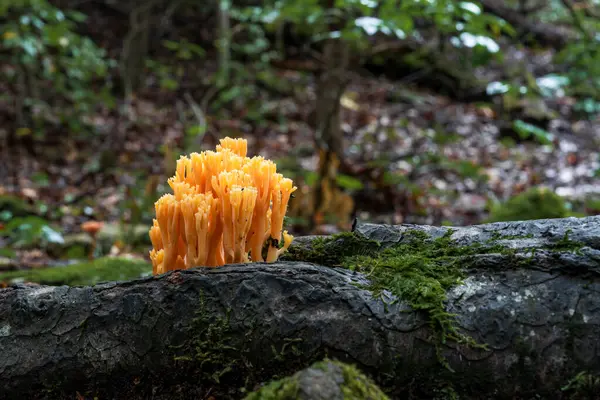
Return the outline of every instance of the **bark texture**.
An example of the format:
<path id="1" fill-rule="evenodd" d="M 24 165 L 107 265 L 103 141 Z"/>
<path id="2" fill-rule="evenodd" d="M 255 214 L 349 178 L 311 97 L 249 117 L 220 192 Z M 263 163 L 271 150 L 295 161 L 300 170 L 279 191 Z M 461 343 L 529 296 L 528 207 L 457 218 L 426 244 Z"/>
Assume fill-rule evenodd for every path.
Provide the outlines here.
<path id="1" fill-rule="evenodd" d="M 483 254 L 470 264 L 466 281 L 448 292 L 447 311 L 456 314 L 459 327 L 489 348 L 485 351 L 448 343 L 441 350 L 455 373 L 440 366 L 426 316 L 411 309 L 402 299 L 374 299 L 370 292 L 355 285 L 367 282 L 365 277 L 346 270 L 297 261 L 230 266 L 179 271 L 133 281 L 85 287 L 14 286 L 0 291 L 0 399 L 73 398 L 77 393 L 86 398 L 170 399 L 183 398 L 243 398 L 238 388 L 245 385 L 253 389 L 261 382 L 293 373 L 326 356 L 351 363 L 374 378 L 387 393 L 396 398 L 430 398 L 432 388 L 449 385 L 464 398 L 562 398 L 561 386 L 578 373 L 598 374 L 600 368 L 600 216 L 494 224 L 457 228 L 452 237 L 462 244 L 492 241 L 517 249 L 516 255 Z M 355 232 L 380 242 L 385 248 L 403 240 L 408 230 L 423 230 L 435 237 L 443 236 L 448 227 L 355 225 Z M 296 255 L 315 244 L 312 236 L 295 240 Z M 339 242 L 324 244 L 325 253 L 341 250 Z M 564 243 L 567 232 L 569 240 L 581 244 L 576 252 Z M 534 253 L 525 250 L 533 246 L 539 249 Z"/>

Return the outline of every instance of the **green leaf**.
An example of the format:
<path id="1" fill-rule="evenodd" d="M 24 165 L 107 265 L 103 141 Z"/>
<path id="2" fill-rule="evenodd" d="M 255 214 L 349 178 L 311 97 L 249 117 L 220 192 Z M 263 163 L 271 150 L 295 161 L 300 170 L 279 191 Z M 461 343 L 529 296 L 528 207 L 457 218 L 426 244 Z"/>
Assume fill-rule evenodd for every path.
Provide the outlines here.
<path id="1" fill-rule="evenodd" d="M 160 84 L 161 88 L 169 90 L 176 90 L 179 86 L 178 82 L 175 80 L 171 78 L 163 78 L 160 80 Z"/>
<path id="2" fill-rule="evenodd" d="M 553 135 L 549 132 L 534 125 L 525 122 L 521 120 L 516 120 L 513 124 L 513 128 L 522 139 L 526 139 L 532 136 L 539 142 L 543 144 L 553 144 Z"/>
<path id="3" fill-rule="evenodd" d="M 318 175 L 316 172 L 312 171 L 307 171 L 305 175 L 304 176 L 305 183 L 309 186 L 313 186 L 317 181 L 318 177 Z"/>
<path id="4" fill-rule="evenodd" d="M 87 20 L 87 16 L 84 14 L 80 12 L 74 11 L 69 11 L 67 15 L 68 15 L 68 17 L 76 22 L 80 22 L 78 23 L 84 22 Z"/>
<path id="5" fill-rule="evenodd" d="M 162 42 L 163 46 L 170 50 L 176 51 L 175 50 L 179 49 L 180 46 L 178 42 L 167 40 L 163 40 Z"/>
<path id="6" fill-rule="evenodd" d="M 364 188 L 364 186 L 362 182 L 354 177 L 342 174 L 338 174 L 336 177 L 336 181 L 337 183 L 341 188 L 353 190 L 359 190 Z"/>
<path id="7" fill-rule="evenodd" d="M 206 125 L 201 125 L 197 124 L 190 127 L 186 129 L 185 133 L 189 136 L 199 136 L 203 135 L 206 131 Z"/>

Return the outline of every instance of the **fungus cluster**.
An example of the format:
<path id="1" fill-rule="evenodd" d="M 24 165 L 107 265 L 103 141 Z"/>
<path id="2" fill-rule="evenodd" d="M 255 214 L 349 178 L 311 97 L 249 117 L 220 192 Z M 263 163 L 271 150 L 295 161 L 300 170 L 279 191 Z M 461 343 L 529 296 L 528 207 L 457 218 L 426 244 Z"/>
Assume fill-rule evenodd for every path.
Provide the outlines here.
<path id="1" fill-rule="evenodd" d="M 177 161 L 176 174 L 167 181 L 174 193 L 162 195 L 155 203 L 156 216 L 149 233 L 153 247 L 150 253 L 154 275 L 177 269 L 184 269 L 200 266 L 214 267 L 226 264 L 250 262 L 274 262 L 291 244 L 293 237 L 283 230 L 283 221 L 291 194 L 297 189 L 291 180 L 276 172 L 276 165 L 271 161 L 259 156 L 247 158 L 247 140 L 226 138 L 221 140 L 215 151 L 207 151 L 183 156 Z M 266 257 L 262 252 L 266 244 Z M 282 235 L 284 243 L 280 246 Z"/>

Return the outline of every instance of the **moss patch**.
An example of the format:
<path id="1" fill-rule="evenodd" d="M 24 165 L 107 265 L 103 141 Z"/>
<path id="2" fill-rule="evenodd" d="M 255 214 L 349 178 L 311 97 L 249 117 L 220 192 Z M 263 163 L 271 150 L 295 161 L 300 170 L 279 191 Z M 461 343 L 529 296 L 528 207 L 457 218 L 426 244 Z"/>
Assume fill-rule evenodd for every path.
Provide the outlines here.
<path id="1" fill-rule="evenodd" d="M 331 266 L 342 266 L 345 259 L 349 256 L 358 255 L 375 256 L 380 248 L 380 244 L 377 241 L 368 239 L 352 232 L 344 232 L 330 236 L 325 236 L 314 238 L 308 246 L 296 245 L 292 245 L 279 259 L 283 261 L 297 261 L 310 262 L 322 265 Z"/>
<path id="2" fill-rule="evenodd" d="M 33 207 L 24 200 L 16 196 L 12 195 L 0 195 L 0 210 L 2 210 L 0 213 L 0 220 L 5 221 L 9 220 L 13 217 L 21 217 L 34 214 L 35 212 Z"/>
<path id="3" fill-rule="evenodd" d="M 313 364 L 309 369 L 317 369 L 335 375 L 336 371 L 332 371 L 329 369 L 337 367 L 341 370 L 343 381 L 339 384 L 339 388 L 344 399 L 349 400 L 361 400 L 365 399 L 376 400 L 387 400 L 389 399 L 373 381 L 362 373 L 354 366 L 327 359 Z M 302 386 L 300 382 L 302 374 L 306 371 L 300 371 L 292 376 L 272 382 L 257 391 L 250 394 L 244 399 L 249 400 L 294 400 L 302 398 L 301 393 Z"/>
<path id="4" fill-rule="evenodd" d="M 302 340 L 298 338 L 277 338 L 277 344 L 271 344 L 272 358 L 268 366 L 259 361 L 262 357 L 255 359 L 249 355 L 263 354 L 264 343 L 254 343 L 257 337 L 255 326 L 258 321 L 245 321 L 249 326 L 242 337 L 231 327 L 230 310 L 226 310 L 225 315 L 221 316 L 211 305 L 216 303 L 205 298 L 205 293 L 199 292 L 199 303 L 188 334 L 188 338 L 182 345 L 171 347 L 175 354 L 174 359 L 183 363 L 181 367 L 188 368 L 194 371 L 192 375 L 200 382 L 209 384 L 213 394 L 220 398 L 240 398 L 240 393 L 248 393 L 267 379 L 278 379 L 305 367 L 311 362 L 324 356 L 321 352 L 302 352 L 295 346 Z"/>
<path id="5" fill-rule="evenodd" d="M 341 387 L 345 399 L 352 400 L 350 399 L 360 400 L 365 399 L 378 400 L 387 400 L 388 398 L 368 377 L 363 374 L 354 366 L 337 362 L 332 362 L 341 367 L 344 378 L 344 383 Z"/>
<path id="6" fill-rule="evenodd" d="M 382 251 L 375 257 L 360 255 L 347 257 L 343 263 L 344 267 L 364 274 L 371 281 L 367 288 L 376 296 L 381 296 L 385 289 L 400 299 L 406 300 L 413 309 L 427 313 L 434 335 L 440 361 L 449 368 L 441 354 L 441 345 L 451 340 L 477 347 L 482 347 L 470 337 L 459 332 L 453 316 L 446 311 L 447 291 L 452 287 L 461 283 L 465 275 L 465 268 L 470 258 L 488 251 L 499 251 L 493 246 L 488 250 L 481 245 L 459 246 L 450 238 L 453 232 L 449 229 L 445 235 L 432 241 L 427 234 L 421 231 L 411 231 L 406 234 L 403 242 Z"/>
<path id="7" fill-rule="evenodd" d="M 574 400 L 598 398 L 598 394 L 600 393 L 600 376 L 585 371 L 579 373 L 571 379 L 569 381 L 561 390 L 566 394 L 566 398 Z"/>
<path id="8" fill-rule="evenodd" d="M 496 205 L 492 210 L 487 222 L 514 221 L 539 219 L 554 218 L 563 218 L 571 215 L 563 198 L 548 189 L 540 188 L 533 188 L 529 190 L 510 198 L 509 200 L 502 204 Z"/>
<path id="9" fill-rule="evenodd" d="M 299 384 L 295 376 L 293 376 L 271 382 L 257 391 L 252 393 L 245 397 L 246 400 L 297 400 L 299 392 Z"/>
<path id="10" fill-rule="evenodd" d="M 346 233 L 315 239 L 310 247 L 291 248 L 287 258 L 346 268 L 364 274 L 371 283 L 363 287 L 379 298 L 386 290 L 400 299 L 406 300 L 413 309 L 426 313 L 430 321 L 440 361 L 448 368 L 449 367 L 441 355 L 441 345 L 451 340 L 477 347 L 483 347 L 470 337 L 459 332 L 453 316 L 445 311 L 446 293 L 451 287 L 460 284 L 465 275 L 466 267 L 474 256 L 489 252 L 499 252 L 506 249 L 500 246 L 475 244 L 470 246 L 459 246 L 450 238 L 454 230 L 448 230 L 444 236 L 434 240 L 425 232 L 418 230 L 412 230 L 405 233 L 401 242 L 383 250 L 378 242 L 367 239 L 356 233 Z"/>
<path id="11" fill-rule="evenodd" d="M 196 315 L 192 322 L 192 336 L 191 343 L 193 350 L 193 355 L 176 356 L 174 360 L 183 361 L 194 361 L 198 363 L 201 370 L 201 381 L 220 384 L 223 376 L 237 368 L 243 367 L 244 359 L 244 350 L 236 344 L 232 342 L 229 315 L 229 309 L 224 317 L 218 316 L 215 318 L 207 309 L 204 295 L 201 291 L 199 299 L 199 307 L 196 311 Z"/>
<path id="12" fill-rule="evenodd" d="M 512 240 L 532 238 L 532 235 L 513 236 L 494 234 L 485 242 L 461 246 L 451 239 L 454 230 L 450 229 L 441 237 L 434 239 L 425 232 L 414 229 L 404 233 L 400 242 L 384 249 L 376 241 L 370 240 L 357 233 L 346 233 L 314 239 L 311 244 L 292 246 L 283 259 L 313 262 L 323 265 L 344 268 L 364 274 L 370 283 L 363 287 L 379 297 L 386 291 L 407 302 L 413 309 L 426 313 L 430 322 L 440 362 L 449 368 L 441 354 L 442 346 L 449 340 L 475 347 L 485 348 L 471 337 L 459 332 L 454 316 L 446 311 L 447 293 L 452 287 L 461 284 L 469 267 L 477 267 L 478 257 L 488 254 L 497 254 L 508 258 L 507 264 L 516 267 L 525 267 L 533 262 L 535 253 L 538 249 L 534 247 L 517 249 L 501 244 L 500 240 Z M 570 239 L 568 230 L 562 238 L 546 246 L 546 250 L 554 253 L 579 251 L 584 245 Z"/>
<path id="13" fill-rule="evenodd" d="M 0 282 L 4 281 L 9 283 L 15 280 L 20 280 L 42 284 L 49 285 L 90 286 L 103 282 L 116 281 L 124 281 L 141 277 L 144 274 L 152 272 L 152 266 L 147 261 L 115 257 L 104 257 L 93 261 L 74 264 L 62 267 L 53 267 L 29 270 L 22 270 L 0 273 Z"/>

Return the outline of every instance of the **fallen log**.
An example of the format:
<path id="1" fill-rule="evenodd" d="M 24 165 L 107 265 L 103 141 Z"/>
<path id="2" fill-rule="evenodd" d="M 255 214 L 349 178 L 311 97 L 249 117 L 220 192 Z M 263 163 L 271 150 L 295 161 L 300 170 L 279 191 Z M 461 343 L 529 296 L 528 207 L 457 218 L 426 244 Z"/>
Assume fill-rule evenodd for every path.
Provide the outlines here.
<path id="1" fill-rule="evenodd" d="M 560 390 L 574 376 L 595 376 L 600 368 L 600 216 L 593 217 L 502 223 L 456 228 L 405 225 L 397 226 L 358 224 L 353 233 L 330 238 L 316 237 L 297 238 L 288 255 L 288 260 L 270 264 L 247 264 L 208 269 L 198 268 L 125 282 L 85 287 L 13 286 L 0 291 L 0 398 L 125 398 L 129 399 L 218 398 L 240 398 L 266 381 L 286 376 L 327 357 L 354 364 L 374 379 L 391 398 L 430 398 L 443 389 L 453 390 L 463 398 L 560 398 L 567 395 Z M 426 246 L 442 245 L 476 249 L 465 256 L 444 255 L 439 266 L 451 261 L 464 269 L 465 279 L 448 289 L 445 309 L 454 315 L 459 331 L 478 344 L 441 339 L 428 313 L 410 308 L 410 299 L 398 299 L 386 289 L 377 297 L 369 286 L 371 277 L 338 266 L 348 254 L 382 254 L 418 236 L 415 232 L 423 232 Z M 600 385 L 600 379 L 589 378 L 589 382 Z"/>

